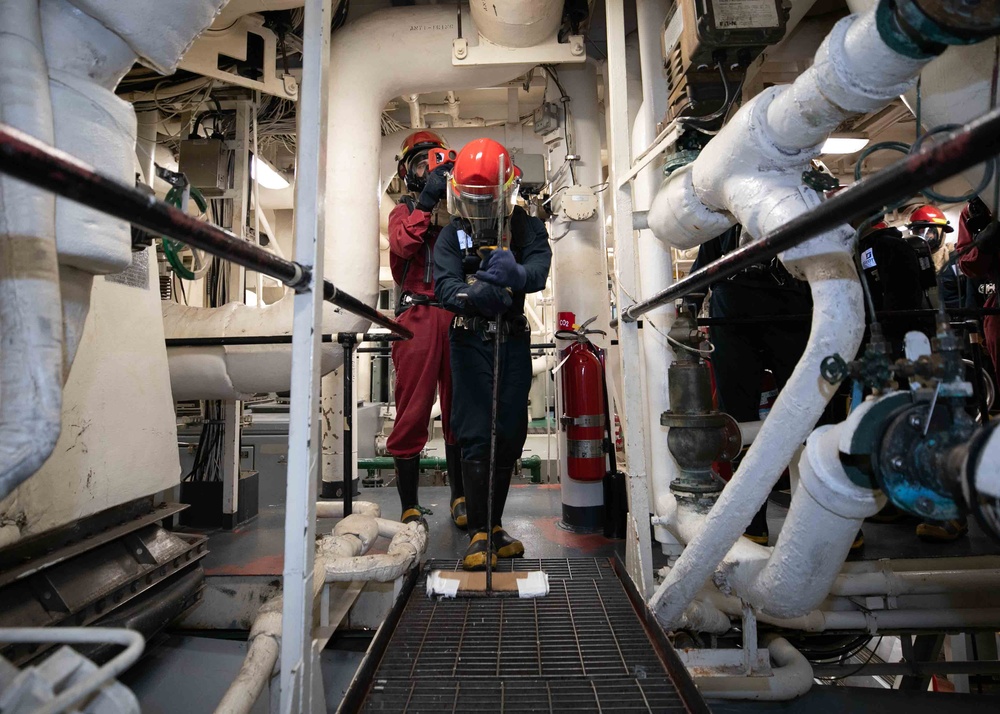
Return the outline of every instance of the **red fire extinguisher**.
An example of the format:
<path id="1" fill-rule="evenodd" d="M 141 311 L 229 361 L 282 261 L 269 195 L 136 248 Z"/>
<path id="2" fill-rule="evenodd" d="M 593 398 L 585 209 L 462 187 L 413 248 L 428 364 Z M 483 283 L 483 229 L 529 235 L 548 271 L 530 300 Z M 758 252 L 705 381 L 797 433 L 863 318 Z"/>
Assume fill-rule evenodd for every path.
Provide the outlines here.
<path id="1" fill-rule="evenodd" d="M 564 401 L 561 423 L 567 435 L 567 469 L 569 478 L 581 481 L 601 481 L 607 472 L 607 459 L 605 451 L 606 416 L 603 366 L 586 336 L 599 331 L 585 330 L 589 320 L 576 330 L 558 330 L 555 336 L 560 339 L 571 339 L 575 342 L 563 352 L 565 356 L 561 366 Z"/>

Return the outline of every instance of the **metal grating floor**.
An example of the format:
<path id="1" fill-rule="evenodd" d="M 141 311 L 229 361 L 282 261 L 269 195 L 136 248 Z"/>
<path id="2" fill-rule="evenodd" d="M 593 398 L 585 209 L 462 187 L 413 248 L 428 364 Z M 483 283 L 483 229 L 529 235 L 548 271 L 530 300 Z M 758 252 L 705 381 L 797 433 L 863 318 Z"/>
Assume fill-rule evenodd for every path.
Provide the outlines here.
<path id="1" fill-rule="evenodd" d="M 691 694 L 685 701 L 651 641 L 609 559 L 524 560 L 500 561 L 500 570 L 544 570 L 549 573 L 551 590 L 544 599 L 484 598 L 429 599 L 424 592 L 424 575 L 420 576 L 402 612 L 375 673 L 362 710 L 370 712 L 588 712 L 666 712 L 691 710 Z M 423 571 L 459 568 L 458 561 L 429 561 Z"/>

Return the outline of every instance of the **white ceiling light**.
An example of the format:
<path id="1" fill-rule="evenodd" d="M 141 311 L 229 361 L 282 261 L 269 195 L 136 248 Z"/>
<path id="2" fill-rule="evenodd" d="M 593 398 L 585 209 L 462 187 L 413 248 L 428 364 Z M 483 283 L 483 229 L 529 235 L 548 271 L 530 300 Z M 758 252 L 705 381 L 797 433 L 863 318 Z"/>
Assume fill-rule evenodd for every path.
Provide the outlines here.
<path id="1" fill-rule="evenodd" d="M 861 150 L 867 146 L 870 140 L 863 137 L 843 137 L 831 136 L 826 140 L 821 149 L 821 154 L 825 155 L 834 154 L 853 154 Z"/>
<path id="2" fill-rule="evenodd" d="M 251 175 L 257 179 L 259 185 L 264 188 L 278 190 L 286 188 L 290 185 L 288 180 L 265 161 L 256 156 L 252 156 Z"/>

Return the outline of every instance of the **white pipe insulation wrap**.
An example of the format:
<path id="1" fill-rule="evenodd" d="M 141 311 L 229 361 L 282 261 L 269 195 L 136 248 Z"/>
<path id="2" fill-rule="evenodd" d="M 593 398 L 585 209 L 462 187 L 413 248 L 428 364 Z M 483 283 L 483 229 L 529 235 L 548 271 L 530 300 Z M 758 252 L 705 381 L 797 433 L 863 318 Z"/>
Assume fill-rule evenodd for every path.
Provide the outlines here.
<path id="1" fill-rule="evenodd" d="M 86 163 L 100 167 L 102 173 L 125 184 L 134 184 L 136 117 L 131 105 L 117 97 L 113 91 L 122 77 L 134 63 L 136 55 L 123 40 L 92 17 L 80 12 L 66 0 L 45 0 L 41 3 L 43 31 L 48 61 L 56 146 Z M 94 274 L 121 272 L 133 262 L 130 227 L 128 223 L 63 197 L 56 198 L 57 247 L 60 264 Z M 89 293 L 91 285 L 88 281 L 81 289 Z M 82 273 L 76 273 L 79 278 L 87 279 Z"/>
<path id="2" fill-rule="evenodd" d="M 559 28 L 563 13 L 563 0 L 493 0 L 489 2 L 473 0 L 470 4 L 471 16 L 481 36 L 494 44 L 510 47 L 523 48 L 531 47 L 553 36 Z"/>
<path id="3" fill-rule="evenodd" d="M 879 36 L 873 10 L 841 19 L 821 45 L 811 68 L 798 77 L 792 85 L 767 89 L 744 106 L 692 163 L 690 173 L 679 171 L 666 180 L 649 212 L 649 225 L 657 236 L 678 248 L 688 248 L 711 239 L 731 224 L 740 223 L 751 238 L 759 238 L 819 203 L 818 194 L 802 185 L 801 173 L 818 154 L 823 141 L 848 117 L 880 108 L 913 85 L 926 60 L 916 60 L 894 53 Z M 853 232 L 846 228 L 829 232 L 785 253 L 781 258 L 843 250 L 842 242 Z"/>
<path id="4" fill-rule="evenodd" d="M 164 75 L 173 74 L 177 64 L 197 37 L 210 25 L 226 0 L 130 0 L 127 4 L 117 0 L 70 0 L 76 7 L 95 19 L 124 40 L 143 63 Z"/>
<path id="5" fill-rule="evenodd" d="M 60 435 L 63 375 L 63 337 L 59 275 L 56 247 L 54 195 L 5 176 L 0 176 L 0 393 L 0 500 L 40 468 L 52 451 Z M 6 0 L 0 3 L 0 26 L 3 36 L 0 46 L 0 120 L 49 144 L 55 143 L 46 59 L 44 55 L 40 14 L 37 0 Z"/>
<path id="6" fill-rule="evenodd" d="M 237 677 L 232 682 L 215 710 L 215 714 L 249 714 L 272 676 L 278 659 L 283 617 L 283 597 L 279 595 L 264 603 L 260 608 L 248 636 L 248 651 Z M 322 560 L 317 558 L 314 565 L 313 584 L 313 600 L 317 597 L 324 586 Z"/>
<path id="7" fill-rule="evenodd" d="M 316 518 L 340 518 L 344 517 L 344 506 L 343 501 L 338 500 L 336 501 L 319 501 L 316 505 Z M 353 501 L 352 506 L 353 514 L 358 514 L 375 518 L 379 518 L 381 514 L 380 506 L 376 503 L 364 501 Z"/>
<path id="8" fill-rule="evenodd" d="M 736 473 L 708 514 L 700 531 L 689 543 L 651 600 L 651 607 L 667 628 L 675 626 L 689 603 L 742 534 L 799 446 L 807 437 L 837 388 L 821 378 L 819 366 L 824 358 L 835 353 L 852 359 L 861 343 L 864 321 L 860 284 L 851 257 L 844 253 L 820 256 L 803 262 L 803 269 L 811 289 L 814 303 L 811 332 L 803 355 L 778 398 Z"/>
<path id="9" fill-rule="evenodd" d="M 356 520 L 331 537 L 325 537 L 320 542 L 320 552 L 323 556 L 326 582 L 373 581 L 386 582 L 394 581 L 417 563 L 427 547 L 427 529 L 418 523 L 400 524 L 396 525 L 389 521 L 367 518 L 372 523 L 363 525 Z M 394 534 L 385 554 L 365 555 L 373 527 L 381 535 Z M 368 517 L 358 516 L 362 520 Z"/>
<path id="10" fill-rule="evenodd" d="M 841 425 L 817 428 L 809 437 L 799 465 L 800 481 L 771 557 L 759 572 L 733 570 L 732 578 L 721 572 L 716 573 L 716 583 L 725 582 L 724 592 L 733 592 L 760 611 L 776 617 L 791 618 L 809 613 L 826 598 L 850 550 L 851 545 L 865 518 L 875 515 L 887 501 L 883 493 L 853 484 L 842 466 L 838 444 Z"/>
<path id="11" fill-rule="evenodd" d="M 369 14 L 335 32 L 331 46 L 331 76 L 329 118 L 330 142 L 327 160 L 326 199 L 327 244 L 325 251 L 324 277 L 366 304 L 374 305 L 378 296 L 381 112 L 388 100 L 401 95 L 492 86 L 516 78 L 531 68 L 527 65 L 456 67 L 451 62 L 452 41 L 456 35 L 456 14 L 452 5 L 394 7 Z M 254 392 L 288 390 L 291 370 L 291 345 L 266 346 L 191 347 L 168 349 L 172 387 L 175 399 L 200 398 L 234 398 Z M 163 303 L 166 338 L 288 335 L 291 331 L 293 294 L 289 291 L 281 301 L 261 309 L 234 303 L 215 309 L 193 308 Z M 369 322 L 324 304 L 323 333 L 364 332 Z M 322 373 L 333 371 L 343 361 L 340 345 L 323 344 Z"/>
<path id="12" fill-rule="evenodd" d="M 808 660 L 784 638 L 776 637 L 768 642 L 767 649 L 775 665 L 770 676 L 718 676 L 694 677 L 695 683 L 701 693 L 708 699 L 723 699 L 781 701 L 791 700 L 808 692 L 813 684 L 813 669 Z"/>

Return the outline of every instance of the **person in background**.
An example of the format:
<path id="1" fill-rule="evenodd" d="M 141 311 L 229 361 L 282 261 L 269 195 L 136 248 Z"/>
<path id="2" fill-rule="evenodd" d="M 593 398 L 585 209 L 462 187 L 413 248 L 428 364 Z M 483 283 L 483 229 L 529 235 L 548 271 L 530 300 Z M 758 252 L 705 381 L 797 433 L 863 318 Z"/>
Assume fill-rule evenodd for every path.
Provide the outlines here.
<path id="1" fill-rule="evenodd" d="M 399 292 L 395 313 L 398 321 L 413 332 L 413 339 L 394 342 L 391 355 L 396 375 L 395 387 L 396 419 L 386 447 L 394 459 L 402 522 L 420 521 L 426 525 L 418 498 L 419 465 L 420 455 L 428 439 L 428 428 L 436 390 L 440 399 L 448 478 L 451 489 L 451 519 L 458 528 L 465 528 L 467 522 L 459 448 L 455 443 L 450 424 L 452 400 L 448 330 L 452 314 L 441 308 L 434 296 L 433 248 L 441 230 L 434 213 L 446 191 L 446 176 L 451 164 L 445 163 L 429 171 L 429 151 L 446 148 L 445 141 L 435 133 L 426 130 L 413 133 L 404 140 L 397 162 L 398 175 L 409 191 L 391 211 L 388 221 L 391 271 Z"/>
<path id="2" fill-rule="evenodd" d="M 735 319 L 733 324 L 711 325 L 708 336 L 714 346 L 711 360 L 719 399 L 719 407 L 739 422 L 758 421 L 764 370 L 771 371 L 779 394 L 803 353 L 809 336 L 812 301 L 808 284 L 792 277 L 778 260 L 753 265 L 730 278 L 712 284 L 708 313 L 712 318 Z M 737 225 L 717 238 L 702 245 L 692 271 L 739 247 L 742 227 Z M 755 543 L 768 544 L 767 503 L 765 501 L 743 535 Z M 860 547 L 863 542 L 860 532 L 853 548 Z M 753 319 L 775 316 L 779 319 Z M 734 322 L 746 318 L 744 323 Z M 734 470 L 739 466 L 734 460 Z"/>
<path id="3" fill-rule="evenodd" d="M 963 210 L 960 224 L 956 249 L 961 252 L 957 262 L 959 269 L 970 281 L 977 296 L 983 299 L 983 308 L 997 308 L 998 302 L 996 286 L 1000 278 L 1000 231 L 987 206 L 978 197 Z M 994 374 L 1000 376 L 1000 316 L 987 314 L 983 319 L 984 347 L 993 366 Z"/>
<path id="4" fill-rule="evenodd" d="M 467 144 L 457 156 L 448 187 L 449 210 L 455 217 L 441 232 L 434 251 L 435 294 L 442 305 L 455 314 L 450 333 L 454 400 L 451 425 L 462 451 L 470 543 L 462 561 L 464 570 L 482 570 L 496 566 L 496 558 L 523 556 L 523 544 L 503 530 L 502 518 L 515 463 L 520 457 L 527 434 L 528 416 L 528 395 L 532 377 L 529 327 L 523 313 L 525 295 L 544 289 L 552 256 L 544 223 L 515 205 L 519 173 L 505 148 L 494 140 L 478 139 Z M 491 423 L 495 367 L 499 375 L 496 425 Z M 492 523 L 488 516 L 490 459 L 494 461 Z M 494 557 L 487 563 L 488 538 L 492 538 Z M 500 340 L 498 366 L 493 363 L 496 340 Z M 491 454 L 491 431 L 496 430 L 496 450 Z"/>

